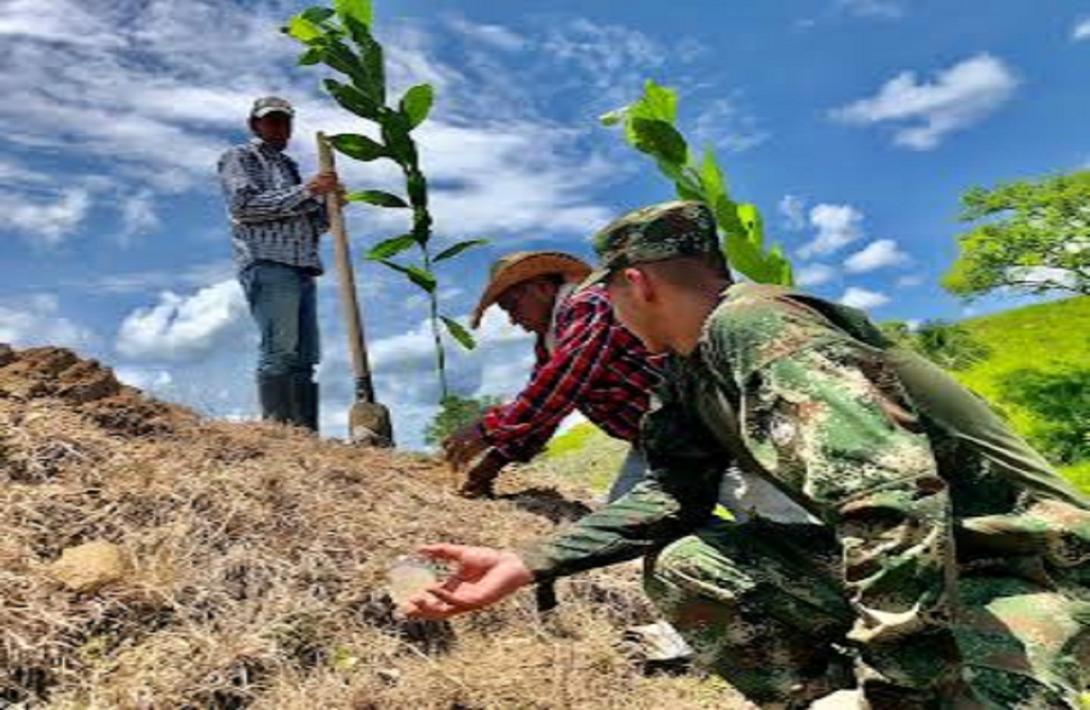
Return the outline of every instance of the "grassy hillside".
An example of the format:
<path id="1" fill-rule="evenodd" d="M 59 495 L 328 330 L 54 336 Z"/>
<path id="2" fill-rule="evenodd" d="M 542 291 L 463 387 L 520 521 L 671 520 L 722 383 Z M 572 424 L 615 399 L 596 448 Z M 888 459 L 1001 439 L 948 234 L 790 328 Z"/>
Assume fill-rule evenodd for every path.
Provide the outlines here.
<path id="1" fill-rule="evenodd" d="M 1035 305 L 968 320 L 962 323 L 977 341 L 985 345 L 991 352 L 987 358 L 969 369 L 954 373 L 958 379 L 996 405 L 1010 420 L 1017 430 L 1044 449 L 1042 429 L 1064 417 L 1069 423 L 1090 421 L 1090 298 L 1083 297 Z M 606 490 L 623 454 L 623 448 L 588 424 L 580 424 L 552 441 L 547 452 L 551 463 L 562 473 L 578 477 L 596 490 Z M 1090 493 L 1090 460 L 1059 466 L 1062 473 Z M 1036 405 L 1023 403 L 1026 385 L 1033 385 L 1037 390 Z M 1050 394 L 1049 387 L 1067 392 L 1065 402 Z"/>
<path id="2" fill-rule="evenodd" d="M 1062 419 L 1082 421 L 1081 430 L 1085 438 L 1090 417 L 1090 298 L 1082 297 L 1029 306 L 962 322 L 977 341 L 991 349 L 988 358 L 966 370 L 955 373 L 958 379 L 1001 409 L 1018 431 L 1042 448 L 1048 448 L 1042 430 Z M 1084 489 L 1090 491 L 1090 459 L 1062 466 L 1061 470 Z M 1039 392 L 1036 404 L 1027 404 L 1024 389 L 1033 385 Z M 1055 393 L 1061 388 L 1065 390 L 1066 404 Z"/>
<path id="3" fill-rule="evenodd" d="M 386 570 L 422 542 L 446 540 L 513 547 L 526 543 L 587 510 L 576 488 L 511 471 L 502 478 L 497 500 L 469 501 L 454 494 L 451 474 L 435 460 L 391 451 L 363 450 L 282 426 L 209 421 L 121 385 L 109 370 L 64 350 L 44 348 L 16 352 L 0 343 L 0 708 L 340 708 L 448 710 L 452 708 L 727 708 L 748 706 L 730 687 L 698 676 L 648 675 L 618 644 L 626 627 L 654 619 L 634 566 L 619 566 L 560 581 L 558 608 L 546 617 L 537 613 L 531 592 L 524 592 L 486 612 L 443 623 L 404 620 L 394 613 Z"/>

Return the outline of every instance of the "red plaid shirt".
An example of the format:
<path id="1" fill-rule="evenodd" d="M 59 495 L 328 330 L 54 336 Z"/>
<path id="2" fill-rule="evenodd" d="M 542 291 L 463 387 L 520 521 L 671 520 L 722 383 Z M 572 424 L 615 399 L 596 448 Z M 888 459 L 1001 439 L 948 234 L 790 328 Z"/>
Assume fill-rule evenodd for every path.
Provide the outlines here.
<path id="1" fill-rule="evenodd" d="M 649 354 L 637 338 L 617 321 L 605 289 L 597 286 L 571 295 L 558 309 L 555 324 L 555 349 L 549 353 L 541 337 L 536 344 L 537 361 L 528 384 L 511 403 L 491 409 L 480 422 L 484 439 L 502 457 L 508 460 L 527 461 L 542 450 L 560 423 L 576 407 L 591 421 L 614 437 L 630 441 L 636 440 L 640 421 L 649 404 L 649 391 L 661 378 L 661 358 Z"/>

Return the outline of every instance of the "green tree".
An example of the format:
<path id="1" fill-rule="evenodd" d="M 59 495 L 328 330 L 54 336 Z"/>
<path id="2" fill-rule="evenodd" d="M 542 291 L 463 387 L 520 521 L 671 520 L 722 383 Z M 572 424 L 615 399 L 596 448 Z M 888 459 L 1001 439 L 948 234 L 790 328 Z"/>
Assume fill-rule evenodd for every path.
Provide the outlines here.
<path id="1" fill-rule="evenodd" d="M 964 326 L 938 321 L 928 321 L 914 329 L 903 321 L 889 321 L 879 324 L 882 333 L 894 344 L 917 352 L 942 367 L 953 370 L 964 369 L 988 357 L 990 350 L 985 344 L 979 343 Z"/>
<path id="2" fill-rule="evenodd" d="M 440 402 L 440 410 L 426 428 L 424 442 L 431 447 L 437 445 L 450 435 L 462 428 L 478 420 L 489 409 L 501 403 L 501 398 L 492 396 L 485 396 L 480 398 L 466 397 L 455 395 L 448 395 Z"/>
<path id="3" fill-rule="evenodd" d="M 488 241 L 481 239 L 459 242 L 434 255 L 432 251 L 432 220 L 428 208 L 428 184 L 420 166 L 417 146 L 412 134 L 427 118 L 434 100 L 434 89 L 428 84 L 415 85 L 405 92 L 395 106 L 388 106 L 383 46 L 372 35 L 373 9 L 371 0 L 333 0 L 334 8 L 312 7 L 292 17 L 282 30 L 307 47 L 298 60 L 301 65 L 323 64 L 346 78 L 347 83 L 327 77 L 323 87 L 341 106 L 377 130 L 379 140 L 361 133 L 345 133 L 331 136 L 329 140 L 338 152 L 360 161 L 390 160 L 398 166 L 405 180 L 405 197 L 378 190 L 355 191 L 347 195 L 348 201 L 365 203 L 382 208 L 411 210 L 412 226 L 408 233 L 387 239 L 374 246 L 365 257 L 404 275 L 408 280 L 427 294 L 441 398 L 448 398 L 444 349 L 440 329 L 440 321 L 453 338 L 468 350 L 475 346 L 472 336 L 459 322 L 439 312 L 438 281 L 434 266 Z M 422 260 L 414 265 L 393 259 L 416 247 Z"/>
<path id="4" fill-rule="evenodd" d="M 734 202 L 729 195 L 725 178 L 713 151 L 707 147 L 701 160 L 693 154 L 685 139 L 675 126 L 677 117 L 678 98 L 675 91 L 648 80 L 642 97 L 630 105 L 606 114 L 600 118 L 605 126 L 623 125 L 625 139 L 631 146 L 653 158 L 661 172 L 674 183 L 679 199 L 702 201 L 712 209 L 722 238 L 724 253 L 733 268 L 756 282 L 792 286 L 793 282 L 793 268 L 779 244 L 765 250 L 763 222 L 756 205 Z"/>
<path id="5" fill-rule="evenodd" d="M 1061 291 L 1090 295 L 1090 171 L 1080 171 L 1068 175 L 1007 183 L 991 189 L 973 188 L 963 195 L 960 219 L 965 222 L 987 221 L 959 236 L 959 256 L 943 279 L 943 286 L 952 293 L 972 298 L 1000 288 L 1008 288 L 1031 293 Z"/>
<path id="6" fill-rule="evenodd" d="M 915 350 L 914 335 L 909 325 L 904 321 L 893 320 L 879 323 L 878 325 L 884 336 L 897 345 L 910 348 Z"/>
<path id="7" fill-rule="evenodd" d="M 916 350 L 942 367 L 953 370 L 965 369 L 989 356 L 990 352 L 988 347 L 975 339 L 964 326 L 937 321 L 929 321 L 922 324 L 912 335 L 912 341 Z"/>

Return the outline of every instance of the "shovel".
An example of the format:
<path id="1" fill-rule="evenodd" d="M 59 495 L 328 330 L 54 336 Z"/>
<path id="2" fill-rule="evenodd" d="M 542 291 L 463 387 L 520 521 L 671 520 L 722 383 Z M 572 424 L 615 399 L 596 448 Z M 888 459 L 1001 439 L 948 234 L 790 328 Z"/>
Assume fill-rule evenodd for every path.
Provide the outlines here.
<path id="1" fill-rule="evenodd" d="M 331 231 L 334 237 L 334 247 L 343 311 L 346 323 L 355 381 L 355 400 L 349 412 L 349 436 L 352 443 L 365 446 L 392 447 L 394 442 L 389 409 L 376 402 L 364 338 L 363 326 L 359 308 L 353 270 L 350 258 L 348 240 L 339 195 L 332 191 L 326 197 L 326 206 Z M 319 167 L 321 172 L 335 172 L 334 154 L 323 132 L 317 132 Z"/>

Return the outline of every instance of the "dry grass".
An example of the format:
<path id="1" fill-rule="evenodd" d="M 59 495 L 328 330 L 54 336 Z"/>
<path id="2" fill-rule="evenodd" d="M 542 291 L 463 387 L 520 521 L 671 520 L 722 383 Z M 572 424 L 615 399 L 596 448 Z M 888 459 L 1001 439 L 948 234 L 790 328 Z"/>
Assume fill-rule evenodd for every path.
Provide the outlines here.
<path id="1" fill-rule="evenodd" d="M 0 703 L 62 707 L 475 708 L 662 708 L 729 707 L 740 702 L 726 687 L 694 677 L 646 677 L 615 647 L 623 626 L 652 619 L 634 569 L 628 567 L 589 574 L 560 584 L 561 608 L 544 621 L 537 616 L 531 594 L 449 625 L 397 621 L 383 592 L 385 570 L 394 558 L 425 542 L 444 540 L 511 546 L 554 529 L 554 520 L 576 512 L 575 492 L 508 475 L 500 501 L 475 502 L 453 496 L 451 477 L 431 460 L 388 452 L 364 451 L 281 427 L 210 422 L 117 384 L 109 371 L 53 348 L 14 352 L 0 347 Z M 129 568 L 124 581 L 85 596 L 63 590 L 44 571 L 64 548 L 99 538 L 122 546 Z"/>

